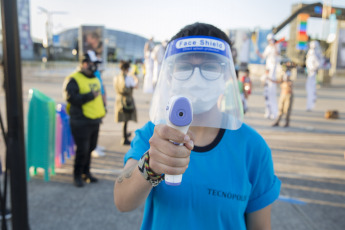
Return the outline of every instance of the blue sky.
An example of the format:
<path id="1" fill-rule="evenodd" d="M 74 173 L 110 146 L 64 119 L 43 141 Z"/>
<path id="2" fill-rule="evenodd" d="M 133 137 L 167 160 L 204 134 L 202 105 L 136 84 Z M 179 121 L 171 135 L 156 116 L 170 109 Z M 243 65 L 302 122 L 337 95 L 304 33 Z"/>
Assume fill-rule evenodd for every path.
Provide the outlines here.
<path id="1" fill-rule="evenodd" d="M 157 40 L 169 39 L 185 25 L 198 21 L 212 24 L 223 30 L 231 29 L 244 28 L 253 29 L 257 27 L 264 29 L 268 29 L 278 25 L 290 15 L 291 11 L 291 5 L 297 3 L 308 3 L 323 2 L 320 0 L 306 0 L 304 1 L 294 0 L 186 0 L 107 0 L 30 0 L 31 6 L 31 31 L 33 36 L 37 38 L 42 38 L 45 32 L 45 24 L 46 16 L 38 11 L 38 6 L 42 7 L 51 12 L 67 12 L 64 14 L 52 14 L 53 32 L 56 33 L 66 29 L 78 27 L 83 24 L 86 25 L 103 25 L 107 28 L 119 30 L 137 34 L 146 37 L 152 36 Z M 320 20 L 312 20 L 309 24 L 309 29 L 315 33 L 320 29 Z M 334 6 L 345 8 L 345 0 L 330 0 Z M 287 28 L 281 32 L 282 36 L 287 34 Z"/>

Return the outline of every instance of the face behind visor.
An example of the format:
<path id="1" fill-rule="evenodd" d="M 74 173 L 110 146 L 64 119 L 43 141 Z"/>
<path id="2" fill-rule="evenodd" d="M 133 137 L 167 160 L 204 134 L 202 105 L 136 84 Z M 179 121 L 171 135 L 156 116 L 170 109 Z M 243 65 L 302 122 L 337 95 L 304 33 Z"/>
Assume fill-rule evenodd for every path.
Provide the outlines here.
<path id="1" fill-rule="evenodd" d="M 194 114 L 201 114 L 211 110 L 215 105 L 216 107 L 219 96 L 224 93 L 225 89 L 225 78 L 224 80 L 226 63 L 212 54 L 197 53 L 192 55 L 188 54 L 183 54 L 174 62 L 169 64 L 169 72 L 171 80 L 171 91 L 173 95 L 184 95 L 189 98 L 192 103 Z"/>
<path id="2" fill-rule="evenodd" d="M 193 110 L 193 121 L 191 126 L 195 126 L 212 127 L 228 129 L 237 129 L 241 126 L 243 118 L 242 105 L 239 95 L 238 84 L 236 79 L 235 70 L 229 45 L 224 41 L 217 38 L 202 36 L 193 36 L 180 38 L 170 42 L 165 54 L 159 79 L 152 100 L 150 110 L 150 119 L 154 124 L 166 123 L 165 110 L 170 98 L 174 96 L 182 96 L 186 97 L 192 102 Z"/>
<path id="3" fill-rule="evenodd" d="M 204 80 L 211 81 L 217 80 L 222 76 L 224 76 L 225 70 L 227 64 L 226 60 L 221 60 L 223 59 L 213 54 L 203 53 L 195 53 L 193 54 L 188 54 L 176 55 L 176 57 L 168 63 L 168 69 L 170 77 L 174 79 L 182 81 L 186 81 L 190 79 L 190 78 L 194 73 L 198 73 L 202 76 Z"/>

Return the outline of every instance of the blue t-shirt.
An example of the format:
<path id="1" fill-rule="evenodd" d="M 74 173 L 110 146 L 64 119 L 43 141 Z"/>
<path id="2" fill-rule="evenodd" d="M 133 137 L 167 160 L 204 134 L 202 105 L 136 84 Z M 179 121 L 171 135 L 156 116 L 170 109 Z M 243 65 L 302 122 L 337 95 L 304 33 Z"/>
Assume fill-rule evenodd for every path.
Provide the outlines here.
<path id="1" fill-rule="evenodd" d="M 191 153 L 189 167 L 183 175 L 181 186 L 168 186 L 163 182 L 152 189 L 146 201 L 143 221 L 141 229 L 146 230 L 176 229 L 180 230 L 189 229 L 210 229 L 225 230 L 234 229 L 239 230 L 246 229 L 245 214 L 259 210 L 273 203 L 279 196 L 281 182 L 274 174 L 271 152 L 263 138 L 255 131 L 244 123 L 241 128 L 235 131 L 221 129 L 217 137 L 209 146 L 201 147 L 196 146 Z M 130 158 L 138 160 L 149 148 L 149 140 L 153 134 L 154 124 L 149 121 L 144 127 L 136 131 L 136 135 L 131 143 L 131 148 L 125 156 L 125 162 Z"/>
<path id="2" fill-rule="evenodd" d="M 105 95 L 105 92 L 103 82 L 101 76 L 101 74 L 99 70 L 96 70 L 94 73 L 95 76 L 99 79 L 101 86 L 101 94 L 104 95 Z"/>

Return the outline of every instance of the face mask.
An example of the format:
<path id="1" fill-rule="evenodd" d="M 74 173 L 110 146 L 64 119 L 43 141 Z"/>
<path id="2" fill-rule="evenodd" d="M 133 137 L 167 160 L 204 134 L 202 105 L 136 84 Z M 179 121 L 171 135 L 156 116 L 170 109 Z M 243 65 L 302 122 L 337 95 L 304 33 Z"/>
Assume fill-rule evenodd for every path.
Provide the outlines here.
<path id="1" fill-rule="evenodd" d="M 93 64 L 89 64 L 88 66 L 88 70 L 92 72 L 93 73 L 97 70 L 97 66 Z"/>
<path id="2" fill-rule="evenodd" d="M 195 68 L 193 75 L 187 80 L 181 81 L 177 80 L 173 78 L 172 81 L 172 91 L 173 95 L 185 96 L 191 100 L 194 114 L 200 114 L 209 111 L 212 107 L 216 105 L 219 97 L 224 92 L 225 88 L 225 84 L 223 74 L 216 80 L 210 81 L 201 76 L 199 68 Z"/>

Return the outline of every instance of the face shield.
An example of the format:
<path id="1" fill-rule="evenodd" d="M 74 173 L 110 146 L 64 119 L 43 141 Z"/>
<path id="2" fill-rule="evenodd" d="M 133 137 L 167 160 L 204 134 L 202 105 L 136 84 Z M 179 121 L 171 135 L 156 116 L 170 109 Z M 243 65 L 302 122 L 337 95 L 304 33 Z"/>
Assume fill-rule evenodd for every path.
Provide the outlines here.
<path id="1" fill-rule="evenodd" d="M 242 104 L 238 88 L 238 82 L 235 74 L 235 70 L 229 44 L 218 38 L 203 36 L 191 36 L 181 38 L 171 41 L 167 47 L 160 74 L 155 91 L 153 95 L 150 110 L 150 120 L 155 124 L 166 124 L 166 108 L 171 97 L 176 96 L 182 96 L 186 97 L 191 101 L 193 110 L 193 120 L 190 126 L 211 127 L 235 130 L 241 127 L 243 119 L 243 113 Z"/>

